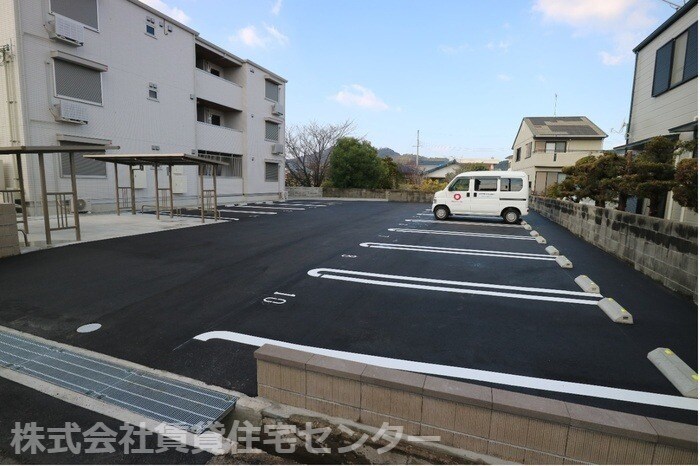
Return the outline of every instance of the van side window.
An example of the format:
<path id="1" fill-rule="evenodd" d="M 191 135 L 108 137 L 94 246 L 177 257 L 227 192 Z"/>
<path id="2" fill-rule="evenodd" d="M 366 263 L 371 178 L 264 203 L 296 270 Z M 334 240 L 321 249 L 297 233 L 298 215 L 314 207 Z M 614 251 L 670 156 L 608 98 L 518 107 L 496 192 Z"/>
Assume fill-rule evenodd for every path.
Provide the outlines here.
<path id="1" fill-rule="evenodd" d="M 481 192 L 487 191 L 488 192 L 494 191 L 493 192 L 497 191 L 498 185 L 498 178 L 475 178 L 475 185 L 474 190 Z"/>
<path id="2" fill-rule="evenodd" d="M 520 178 L 501 178 L 501 191 L 504 192 L 508 191 L 517 192 L 521 191 L 523 187 L 523 180 Z"/>
<path id="3" fill-rule="evenodd" d="M 459 178 L 450 186 L 449 191 L 469 191 L 470 178 Z"/>

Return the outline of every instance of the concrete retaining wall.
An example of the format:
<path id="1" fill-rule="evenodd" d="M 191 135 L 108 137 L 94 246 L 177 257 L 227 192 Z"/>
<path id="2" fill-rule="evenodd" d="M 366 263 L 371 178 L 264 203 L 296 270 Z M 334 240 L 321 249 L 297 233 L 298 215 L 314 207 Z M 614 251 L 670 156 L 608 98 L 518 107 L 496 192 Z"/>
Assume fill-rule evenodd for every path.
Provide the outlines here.
<path id="1" fill-rule="evenodd" d="M 563 226 L 575 234 L 598 247 L 630 263 L 638 270 L 669 288 L 680 293 L 692 297 L 697 303 L 698 265 L 698 227 L 694 225 L 570 202 L 533 196 L 530 201 L 530 207 L 545 217 Z"/>
<path id="2" fill-rule="evenodd" d="M 384 199 L 393 202 L 404 202 L 427 203 L 431 203 L 433 198 L 434 194 L 411 190 L 395 190 L 373 189 L 337 188 L 322 188 L 322 195 L 323 197 L 336 198 L 373 199 Z M 289 197 L 294 197 L 294 196 L 290 187 Z M 321 189 L 321 188 L 303 188 L 306 189 Z"/>
<path id="3" fill-rule="evenodd" d="M 15 206 L 14 204 L 0 204 L 0 258 L 16 255 L 20 254 Z"/>
<path id="4" fill-rule="evenodd" d="M 313 198 L 323 197 L 323 188 L 319 187 L 287 187 L 287 194 L 289 198 L 294 198 L 315 197 Z"/>
<path id="5" fill-rule="evenodd" d="M 442 444 L 517 462 L 535 464 L 589 463 L 606 464 L 697 464 L 697 426 L 683 424 L 601 409 L 407 372 L 394 370 L 264 344 L 256 351 L 258 392 L 259 396 L 281 403 L 379 427 L 386 421 L 392 426 L 403 426 L 403 432 L 410 435 L 440 435 Z"/>

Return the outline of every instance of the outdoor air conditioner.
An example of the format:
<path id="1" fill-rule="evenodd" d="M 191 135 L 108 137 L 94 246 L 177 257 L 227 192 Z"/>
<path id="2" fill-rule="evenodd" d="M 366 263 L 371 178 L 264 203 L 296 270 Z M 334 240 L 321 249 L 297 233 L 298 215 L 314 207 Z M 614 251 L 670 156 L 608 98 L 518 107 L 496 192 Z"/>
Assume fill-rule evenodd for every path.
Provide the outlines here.
<path id="1" fill-rule="evenodd" d="M 91 212 L 92 208 L 90 200 L 80 199 L 77 200 L 77 204 L 75 206 L 71 197 L 71 212 L 75 213 L 76 211 L 79 213 L 86 213 Z"/>
<path id="2" fill-rule="evenodd" d="M 49 22 L 49 29 L 51 38 L 60 40 L 75 46 L 82 46 L 84 43 L 84 26 L 80 23 L 60 15 L 54 14 L 54 20 Z"/>
<path id="3" fill-rule="evenodd" d="M 282 144 L 277 143 L 272 145 L 272 151 L 271 151 L 273 155 L 280 155 L 284 153 L 284 145 Z"/>
<path id="4" fill-rule="evenodd" d="M 274 103 L 272 106 L 272 114 L 277 116 L 281 116 L 284 115 L 284 107 L 282 104 L 278 103 Z"/>
<path id="5" fill-rule="evenodd" d="M 88 120 L 87 109 L 85 105 L 75 102 L 67 101 L 63 100 L 54 106 L 54 116 L 57 121 L 80 124 L 87 124 Z"/>

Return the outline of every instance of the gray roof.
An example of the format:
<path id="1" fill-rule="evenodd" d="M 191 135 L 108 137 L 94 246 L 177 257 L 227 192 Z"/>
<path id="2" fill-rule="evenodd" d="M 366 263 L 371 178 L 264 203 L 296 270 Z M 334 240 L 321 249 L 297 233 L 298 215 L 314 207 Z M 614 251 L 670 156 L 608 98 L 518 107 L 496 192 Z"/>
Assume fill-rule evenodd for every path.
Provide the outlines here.
<path id="1" fill-rule="evenodd" d="M 574 117 L 527 117 L 522 120 L 529 127 L 535 138 L 546 137 L 551 137 L 580 138 L 584 139 L 597 138 L 601 139 L 609 136 L 586 117 L 582 116 L 576 116 Z"/>

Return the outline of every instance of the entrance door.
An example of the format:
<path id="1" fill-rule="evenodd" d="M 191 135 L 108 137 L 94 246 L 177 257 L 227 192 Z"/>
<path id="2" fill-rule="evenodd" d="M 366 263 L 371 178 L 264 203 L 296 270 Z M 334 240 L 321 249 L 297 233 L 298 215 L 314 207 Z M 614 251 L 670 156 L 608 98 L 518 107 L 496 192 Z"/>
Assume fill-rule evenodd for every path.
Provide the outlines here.
<path id="1" fill-rule="evenodd" d="M 454 214 L 464 214 L 469 213 L 470 207 L 470 186 L 471 178 L 458 178 L 450 185 L 449 190 L 448 207 L 450 208 L 450 212 Z"/>
<path id="2" fill-rule="evenodd" d="M 498 189 L 498 183 L 499 179 L 496 177 L 481 176 L 475 177 L 472 185 L 471 202 L 471 210 L 473 214 L 494 215 L 500 215 L 500 205 Z"/>

